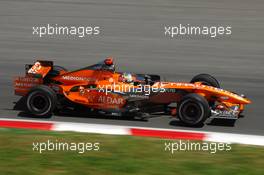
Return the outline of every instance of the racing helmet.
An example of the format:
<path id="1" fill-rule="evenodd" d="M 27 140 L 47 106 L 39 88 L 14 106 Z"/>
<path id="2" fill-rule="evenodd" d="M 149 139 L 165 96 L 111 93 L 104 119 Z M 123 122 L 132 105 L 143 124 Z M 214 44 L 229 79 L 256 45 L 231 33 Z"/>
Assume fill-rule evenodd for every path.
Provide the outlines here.
<path id="1" fill-rule="evenodd" d="M 103 63 L 104 63 L 102 69 L 110 71 L 115 71 L 115 67 L 113 59 L 113 57 L 109 57 L 105 59 Z"/>
<path id="2" fill-rule="evenodd" d="M 123 81 L 128 83 L 132 83 L 133 81 L 133 79 L 132 74 L 128 73 L 123 73 L 122 78 L 123 76 Z"/>
<path id="3" fill-rule="evenodd" d="M 113 58 L 111 57 L 109 57 L 104 60 L 105 65 L 112 66 L 113 64 Z"/>

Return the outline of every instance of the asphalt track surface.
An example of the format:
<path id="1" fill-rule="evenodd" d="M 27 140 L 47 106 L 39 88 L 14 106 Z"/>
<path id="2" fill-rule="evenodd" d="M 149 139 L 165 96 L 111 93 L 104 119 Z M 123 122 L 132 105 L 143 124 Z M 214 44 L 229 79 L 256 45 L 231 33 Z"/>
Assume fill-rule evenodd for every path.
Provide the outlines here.
<path id="1" fill-rule="evenodd" d="M 211 1 L 207 0 L 184 1 L 178 0 L 135 0 L 131 1 L 117 0 L 97 0 L 91 1 L 79 0 L 75 1 L 63 0 L 36 1 L 32 0 L 0 0 L 0 116 L 10 118 L 26 118 L 18 116 L 18 111 L 13 110 L 14 103 L 18 98 L 13 95 L 12 82 L 14 75 L 24 75 L 24 63 L 31 63 L 37 58 L 44 58 L 52 60 L 57 64 L 64 66 L 70 69 L 75 69 L 95 63 L 110 55 L 116 58 L 117 68 L 121 71 L 144 73 L 157 73 L 173 81 L 188 81 L 195 75 L 199 73 L 208 73 L 213 75 L 221 82 L 221 86 L 225 89 L 245 94 L 254 102 L 246 107 L 245 116 L 237 121 L 233 125 L 226 121 L 222 122 L 208 122 L 203 127 L 193 128 L 181 127 L 177 120 L 167 116 L 155 116 L 148 121 L 118 120 L 114 118 L 102 118 L 95 116 L 80 117 L 58 116 L 42 120 L 68 121 L 88 123 L 115 124 L 122 125 L 185 129 L 264 135 L 264 117 L 263 113 L 264 95 L 264 37 L 263 33 L 264 23 L 264 1 L 232 0 L 226 0 L 222 1 L 216 0 Z M 202 37 L 187 37 L 170 39 L 164 35 L 164 25 L 179 25 L 179 23 L 197 25 L 232 25 L 232 35 L 218 38 Z M 45 24 L 51 24 L 83 26 L 100 26 L 101 32 L 99 36 L 81 38 L 56 36 L 40 38 L 32 34 L 32 27 Z"/>

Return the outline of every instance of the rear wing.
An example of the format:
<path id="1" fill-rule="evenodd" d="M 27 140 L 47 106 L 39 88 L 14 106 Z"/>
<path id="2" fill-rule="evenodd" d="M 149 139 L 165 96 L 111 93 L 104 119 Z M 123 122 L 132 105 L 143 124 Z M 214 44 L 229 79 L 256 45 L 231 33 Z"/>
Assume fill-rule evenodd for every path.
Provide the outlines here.
<path id="1" fill-rule="evenodd" d="M 25 76 L 18 76 L 14 78 L 14 91 L 16 95 L 25 96 L 31 88 L 38 85 L 43 84 L 43 78 L 52 70 L 53 66 L 53 62 L 51 61 L 47 61 L 39 60 L 34 63 L 34 65 L 26 64 L 25 67 Z"/>
<path id="2" fill-rule="evenodd" d="M 31 74 L 35 77 L 40 77 L 44 78 L 49 72 L 51 69 L 52 71 L 53 66 L 53 62 L 51 61 L 37 60 L 39 61 L 36 61 L 34 65 L 26 64 L 25 66 L 26 76 L 27 74 Z"/>

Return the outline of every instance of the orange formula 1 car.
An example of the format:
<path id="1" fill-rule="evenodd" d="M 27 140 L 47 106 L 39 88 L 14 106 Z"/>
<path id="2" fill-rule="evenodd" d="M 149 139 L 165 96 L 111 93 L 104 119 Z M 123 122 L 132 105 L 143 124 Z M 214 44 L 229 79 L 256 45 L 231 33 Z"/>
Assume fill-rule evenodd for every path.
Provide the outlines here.
<path id="1" fill-rule="evenodd" d="M 241 95 L 221 89 L 217 80 L 213 77 L 207 74 L 200 74 L 194 77 L 189 83 L 181 82 L 162 82 L 159 75 L 145 74 L 136 74 L 116 72 L 112 57 L 107 59 L 97 64 L 73 71 L 68 71 L 62 67 L 54 65 L 52 61 L 38 61 L 33 65 L 26 65 L 26 75 L 22 77 L 16 77 L 14 81 L 15 94 L 22 96 L 25 100 L 24 104 L 26 111 L 35 116 L 43 117 L 47 116 L 51 116 L 54 111 L 61 111 L 69 108 L 73 110 L 83 108 L 106 115 L 139 117 L 143 117 L 153 113 L 168 113 L 179 118 L 185 124 L 191 126 L 197 125 L 202 123 L 208 118 L 214 118 L 237 119 L 243 111 L 245 105 L 252 102 L 243 95 Z"/>

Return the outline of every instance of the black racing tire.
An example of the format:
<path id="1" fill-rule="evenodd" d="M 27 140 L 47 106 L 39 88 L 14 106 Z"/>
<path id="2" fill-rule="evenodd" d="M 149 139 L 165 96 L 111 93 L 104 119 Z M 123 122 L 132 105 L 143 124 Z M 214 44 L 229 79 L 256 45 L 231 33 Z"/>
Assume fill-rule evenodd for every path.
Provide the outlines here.
<path id="1" fill-rule="evenodd" d="M 26 99 L 27 112 L 29 112 L 29 113 L 39 117 L 51 117 L 52 113 L 56 107 L 57 101 L 57 97 L 55 92 L 49 87 L 44 85 L 40 85 L 40 86 L 33 87 L 29 92 Z"/>
<path id="2" fill-rule="evenodd" d="M 177 115 L 180 121 L 186 125 L 189 126 L 195 126 L 203 124 L 206 119 L 210 116 L 210 108 L 208 103 L 206 99 L 202 96 L 197 94 L 192 93 L 184 96 L 181 101 L 177 104 Z"/>
<path id="3" fill-rule="evenodd" d="M 214 86 L 212 87 L 220 88 L 220 85 L 216 78 L 215 78 L 212 76 L 208 74 L 199 74 L 195 76 L 195 78 L 194 76 L 190 82 L 192 83 L 199 82 L 200 82 L 205 85 Z"/>

